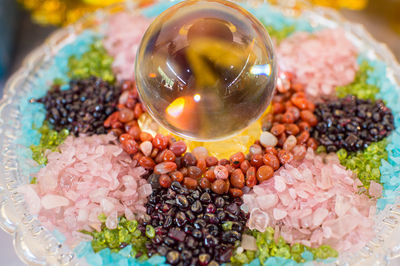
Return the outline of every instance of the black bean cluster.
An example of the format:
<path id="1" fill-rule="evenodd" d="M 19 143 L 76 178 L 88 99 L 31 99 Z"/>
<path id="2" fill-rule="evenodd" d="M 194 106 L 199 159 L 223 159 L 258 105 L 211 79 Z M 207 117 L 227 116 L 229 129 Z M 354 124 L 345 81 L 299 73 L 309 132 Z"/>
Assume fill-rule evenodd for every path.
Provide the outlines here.
<path id="1" fill-rule="evenodd" d="M 235 243 L 238 244 L 241 240 L 246 221 L 246 215 L 239 209 L 242 202 L 241 198 L 234 198 L 228 194 L 224 195 L 217 194 L 208 189 L 197 188 L 196 190 L 190 190 L 184 187 L 179 182 L 174 181 L 168 189 L 162 188 L 155 182 L 148 181 L 153 184 L 153 192 L 149 197 L 148 203 L 146 205 L 147 213 L 151 218 L 148 223 L 155 227 L 156 235 L 147 245 L 148 255 L 158 254 L 166 257 L 168 263 L 175 265 L 218 265 L 221 263 L 229 262 L 232 255 Z M 157 180 L 157 175 L 153 174 L 149 177 Z M 143 230 L 146 223 L 141 225 Z"/>
<path id="2" fill-rule="evenodd" d="M 60 86 L 56 85 L 51 88 L 44 97 L 33 101 L 39 102 L 44 104 L 47 111 L 46 118 L 53 126 L 55 130 L 59 131 L 66 128 L 77 137 L 81 132 L 88 135 L 97 134 L 104 134 L 108 132 L 103 125 L 106 118 L 115 111 L 121 90 L 120 86 L 115 86 L 111 85 L 99 78 L 93 77 L 88 79 L 76 80 L 71 80 L 69 84 L 69 88 L 65 90 L 61 90 Z"/>
<path id="3" fill-rule="evenodd" d="M 343 147 L 348 151 L 357 151 L 366 148 L 370 143 L 380 141 L 390 134 L 394 127 L 393 115 L 390 109 L 386 106 L 382 100 L 373 101 L 360 99 L 351 95 L 344 98 L 328 102 L 321 103 L 316 106 L 315 114 L 319 121 L 317 125 L 313 129 L 312 133 L 314 138 L 318 140 L 321 145 L 325 146 L 328 152 L 335 152 Z"/>

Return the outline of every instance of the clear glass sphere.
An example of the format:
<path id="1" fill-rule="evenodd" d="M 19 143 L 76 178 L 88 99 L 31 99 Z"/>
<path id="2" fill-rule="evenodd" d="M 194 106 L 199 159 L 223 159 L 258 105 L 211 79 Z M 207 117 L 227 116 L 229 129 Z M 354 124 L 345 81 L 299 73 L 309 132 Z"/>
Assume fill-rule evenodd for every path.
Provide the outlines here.
<path id="1" fill-rule="evenodd" d="M 151 116 L 163 126 L 177 135 L 198 140 L 212 140 L 225 138 L 236 133 L 261 116 L 270 102 L 275 84 L 276 69 L 272 42 L 263 25 L 251 14 L 237 5 L 230 2 L 218 0 L 188 0 L 180 3 L 168 9 L 155 19 L 143 37 L 137 56 L 135 69 L 138 91 Z"/>

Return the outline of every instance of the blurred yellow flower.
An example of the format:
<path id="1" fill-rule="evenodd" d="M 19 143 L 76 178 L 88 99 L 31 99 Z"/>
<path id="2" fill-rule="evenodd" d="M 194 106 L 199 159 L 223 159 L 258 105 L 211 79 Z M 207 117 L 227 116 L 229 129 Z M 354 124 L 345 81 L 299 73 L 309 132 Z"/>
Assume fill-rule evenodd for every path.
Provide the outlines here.
<path id="1" fill-rule="evenodd" d="M 338 9 L 343 8 L 349 9 L 358 10 L 364 9 L 367 5 L 368 4 L 368 0 L 308 0 L 308 2 L 313 3 L 311 4 L 322 6 L 334 8 Z M 290 3 L 290 5 L 294 5 L 300 8 L 302 7 L 305 2 L 307 2 L 307 0 L 297 0 L 293 1 L 281 0 L 267 0 L 271 3 L 275 4 L 279 3 L 286 2 Z"/>
<path id="2" fill-rule="evenodd" d="M 50 24 L 60 26 L 66 25 L 74 22 L 86 13 L 91 12 L 99 8 L 125 1 L 126 0 L 18 0 L 25 8 L 31 11 L 33 19 L 38 23 L 43 24 Z M 345 8 L 358 10 L 365 8 L 369 0 L 310 0 L 313 4 L 335 8 Z M 131 0 L 144 4 L 148 4 L 152 2 L 152 0 Z M 281 0 L 268 0 L 272 3 L 276 3 Z"/>
<path id="3" fill-rule="evenodd" d="M 368 0 L 311 0 L 312 4 L 330 7 L 340 9 L 338 8 L 343 8 L 357 10 L 363 9 L 367 6 Z"/>
<path id="4" fill-rule="evenodd" d="M 35 22 L 46 25 L 48 24 L 52 25 L 61 26 L 67 25 L 74 22 L 87 13 L 94 11 L 99 8 L 118 3 L 126 1 L 124 0 L 18 0 L 24 7 L 32 13 L 32 17 Z M 151 2 L 151 0 L 132 0 L 143 4 Z"/>
<path id="5" fill-rule="evenodd" d="M 90 5 L 99 6 L 104 6 L 102 7 L 117 3 L 122 2 L 124 2 L 124 0 L 81 0 L 85 3 Z"/>

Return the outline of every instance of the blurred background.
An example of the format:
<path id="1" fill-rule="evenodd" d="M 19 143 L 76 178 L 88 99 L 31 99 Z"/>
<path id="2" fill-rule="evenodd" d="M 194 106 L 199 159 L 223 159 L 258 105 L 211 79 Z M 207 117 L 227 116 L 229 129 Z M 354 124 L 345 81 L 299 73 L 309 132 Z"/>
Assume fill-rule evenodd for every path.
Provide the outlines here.
<path id="1" fill-rule="evenodd" d="M 18 69 L 26 55 L 45 40 L 50 34 L 59 28 L 74 22 L 86 13 L 111 4 L 126 0 L 0 0 L 0 95 L 2 94 L 4 83 L 11 74 Z M 344 17 L 351 21 L 363 24 L 376 39 L 387 44 L 400 62 L 400 0 L 310 0 L 311 4 L 331 7 L 339 10 Z M 22 265 L 15 254 L 12 245 L 12 238 L 0 229 L 0 265 Z M 137 0 L 142 5 L 150 4 L 152 0 Z M 281 0 L 269 0 L 274 3 Z"/>

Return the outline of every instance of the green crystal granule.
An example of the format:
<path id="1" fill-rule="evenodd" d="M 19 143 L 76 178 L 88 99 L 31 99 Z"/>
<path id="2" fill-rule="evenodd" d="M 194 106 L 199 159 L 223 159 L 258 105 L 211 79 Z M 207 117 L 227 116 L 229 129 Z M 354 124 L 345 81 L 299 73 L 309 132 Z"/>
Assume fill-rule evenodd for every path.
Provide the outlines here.
<path id="1" fill-rule="evenodd" d="M 252 236 L 256 239 L 257 251 L 241 250 L 240 253 L 238 247 L 231 258 L 231 265 L 241 265 L 250 263 L 255 258 L 259 258 L 262 265 L 270 257 L 281 257 L 287 259 L 291 259 L 299 263 L 301 262 L 305 262 L 305 260 L 302 256 L 303 252 L 307 251 L 312 253 L 314 260 L 332 258 L 338 257 L 338 252 L 329 246 L 323 245 L 317 248 L 311 248 L 298 243 L 291 245 L 285 241 L 282 237 L 279 237 L 277 241 L 274 238 L 274 230 L 272 227 L 268 227 L 265 232 L 261 232 L 254 230 L 245 233 Z"/>
<path id="2" fill-rule="evenodd" d="M 74 55 L 68 58 L 68 64 L 69 70 L 68 74 L 71 78 L 76 79 L 84 79 L 89 78 L 92 76 L 98 77 L 108 82 L 112 83 L 116 80 L 112 70 L 112 65 L 113 59 L 107 52 L 103 46 L 101 40 L 97 40 L 91 44 L 89 50 L 86 52 L 79 58 Z"/>
<path id="3" fill-rule="evenodd" d="M 132 248 L 130 254 L 131 256 L 137 258 L 138 256 L 140 260 L 147 259 L 147 250 L 145 245 L 149 240 L 149 238 L 155 237 L 155 229 L 151 226 L 146 227 L 146 235 L 142 235 L 141 231 L 137 228 L 139 223 L 135 220 L 128 220 L 124 217 L 120 217 L 118 225 L 116 229 L 108 229 L 105 225 L 106 217 L 104 214 L 100 214 L 98 218 L 102 223 L 101 230 L 100 232 L 96 231 L 91 232 L 85 231 L 81 232 L 91 235 L 93 239 L 91 243 L 94 251 L 98 252 L 108 247 L 112 252 L 118 252 L 122 249 L 131 244 Z"/>
<path id="4" fill-rule="evenodd" d="M 354 81 L 346 86 L 340 86 L 336 88 L 336 93 L 339 98 L 342 98 L 348 95 L 354 95 L 362 99 L 366 99 L 375 100 L 375 96 L 379 93 L 380 89 L 375 85 L 367 83 L 368 75 L 369 72 L 373 71 L 373 67 L 370 66 L 367 61 L 363 61 L 360 65 Z"/>
<path id="5" fill-rule="evenodd" d="M 387 144 L 387 140 L 385 138 L 384 140 L 377 142 L 372 143 L 365 149 L 361 151 L 350 153 L 343 149 L 339 150 L 337 153 L 340 163 L 348 169 L 351 170 L 357 174 L 357 176 L 366 188 L 368 188 L 371 181 L 375 181 L 377 183 L 381 183 L 380 178 L 381 174 L 379 168 L 381 164 L 382 159 L 387 161 L 388 155 L 386 148 Z"/>
<path id="6" fill-rule="evenodd" d="M 46 150 L 56 151 L 58 146 L 64 141 L 69 134 L 69 131 L 66 129 L 64 129 L 59 132 L 51 129 L 47 121 L 45 121 L 41 127 L 37 129 L 40 134 L 41 132 L 41 137 L 39 145 L 31 145 L 30 148 L 32 152 L 32 159 L 36 161 L 39 165 L 43 165 L 47 164 Z"/>

